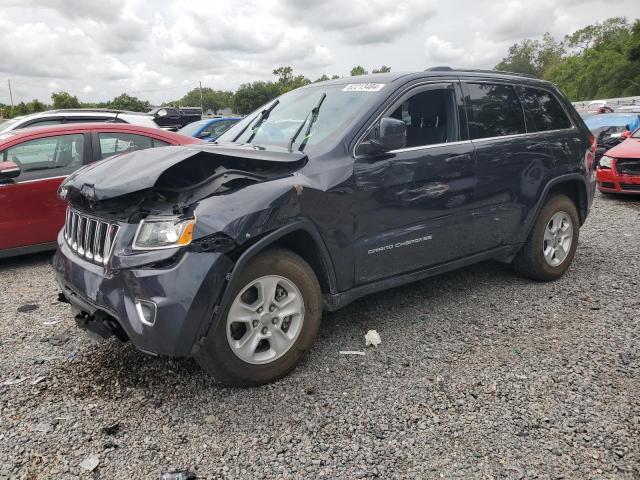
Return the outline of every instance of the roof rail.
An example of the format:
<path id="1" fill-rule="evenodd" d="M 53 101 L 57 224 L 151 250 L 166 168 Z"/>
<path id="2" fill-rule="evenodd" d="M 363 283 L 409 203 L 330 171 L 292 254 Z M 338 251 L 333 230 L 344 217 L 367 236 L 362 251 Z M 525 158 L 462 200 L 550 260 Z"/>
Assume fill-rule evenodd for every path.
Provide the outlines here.
<path id="1" fill-rule="evenodd" d="M 503 74 L 528 78 L 537 79 L 539 78 L 535 76 L 528 74 L 497 70 L 481 69 L 454 68 L 448 66 L 436 66 L 425 69 L 425 71 L 450 71 L 465 72 L 476 73 L 499 74 Z"/>
<path id="2" fill-rule="evenodd" d="M 426 69 L 425 71 L 453 71 L 453 69 L 451 67 L 447 66 L 434 66 L 436 67 L 431 67 Z"/>
<path id="3" fill-rule="evenodd" d="M 99 108 L 69 108 L 65 109 L 52 109 L 47 112 L 59 112 L 57 113 L 72 112 L 70 113 L 76 112 L 83 113 L 81 112 L 93 113 L 91 112 L 98 113 L 131 114 L 145 114 L 145 112 L 136 112 L 119 109 Z"/>

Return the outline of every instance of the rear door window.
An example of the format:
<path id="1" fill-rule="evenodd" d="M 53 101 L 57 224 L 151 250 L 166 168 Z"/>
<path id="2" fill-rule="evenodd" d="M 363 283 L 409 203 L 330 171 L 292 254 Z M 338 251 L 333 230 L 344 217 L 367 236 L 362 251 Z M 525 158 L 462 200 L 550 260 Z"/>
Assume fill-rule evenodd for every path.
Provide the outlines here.
<path id="1" fill-rule="evenodd" d="M 28 178 L 43 178 L 65 174 L 83 165 L 84 145 L 84 135 L 80 134 L 54 136 L 27 141 L 11 147 L 0 153 L 2 161 L 11 161 L 19 165 L 21 172 L 19 180 L 24 180 Z M 38 172 L 35 176 L 29 174 Z"/>
<path id="2" fill-rule="evenodd" d="M 520 134 L 526 133 L 525 121 L 522 108 L 513 86 L 500 84 L 466 83 L 467 89 L 468 113 L 471 138 L 478 139 Z"/>
<path id="3" fill-rule="evenodd" d="M 519 90 L 520 97 L 527 113 L 528 131 L 546 131 L 570 128 L 572 125 L 560 103 L 554 95 L 544 90 L 527 87 L 520 87 Z"/>
<path id="4" fill-rule="evenodd" d="M 100 149 L 101 153 L 100 160 L 121 153 L 129 152 L 153 147 L 154 141 L 152 138 L 141 135 L 113 132 L 103 132 L 98 134 Z M 163 143 L 165 142 L 157 141 L 159 143 Z"/>

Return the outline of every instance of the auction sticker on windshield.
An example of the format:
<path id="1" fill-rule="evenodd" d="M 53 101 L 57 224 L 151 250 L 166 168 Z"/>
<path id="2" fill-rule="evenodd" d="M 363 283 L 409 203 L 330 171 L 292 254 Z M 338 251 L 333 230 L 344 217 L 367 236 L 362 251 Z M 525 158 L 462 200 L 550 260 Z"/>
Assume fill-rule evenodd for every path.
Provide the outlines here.
<path id="1" fill-rule="evenodd" d="M 381 90 L 386 84 L 374 83 L 360 83 L 358 84 L 350 84 L 344 87 L 341 91 L 367 92 L 376 92 Z"/>

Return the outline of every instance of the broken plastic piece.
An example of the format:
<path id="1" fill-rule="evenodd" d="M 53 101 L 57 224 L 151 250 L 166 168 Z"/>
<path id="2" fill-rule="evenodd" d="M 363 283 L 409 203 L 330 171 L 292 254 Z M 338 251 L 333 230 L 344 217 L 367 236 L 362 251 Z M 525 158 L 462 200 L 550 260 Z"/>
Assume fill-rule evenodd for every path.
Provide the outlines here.
<path id="1" fill-rule="evenodd" d="M 174 472 L 169 472 L 161 474 L 160 480 L 197 480 L 197 477 L 195 473 L 188 471 L 178 471 Z"/>
<path id="2" fill-rule="evenodd" d="M 370 330 L 366 333 L 365 338 L 365 342 L 366 346 L 368 346 L 372 345 L 376 347 L 381 343 L 381 339 L 380 336 L 376 330 Z"/>
<path id="3" fill-rule="evenodd" d="M 339 354 L 344 355 L 360 355 L 364 356 L 366 352 L 362 351 L 340 351 Z"/>
<path id="4" fill-rule="evenodd" d="M 91 455 L 90 455 L 81 462 L 79 466 L 83 469 L 90 472 L 96 469 L 99 464 L 99 459 L 97 455 L 93 454 Z"/>

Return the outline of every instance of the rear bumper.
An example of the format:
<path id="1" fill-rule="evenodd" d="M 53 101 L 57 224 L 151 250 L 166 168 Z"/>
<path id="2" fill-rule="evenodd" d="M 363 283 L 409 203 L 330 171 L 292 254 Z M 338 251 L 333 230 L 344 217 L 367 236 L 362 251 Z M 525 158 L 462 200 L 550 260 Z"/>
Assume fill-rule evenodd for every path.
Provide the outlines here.
<path id="1" fill-rule="evenodd" d="M 631 194 L 640 195 L 640 176 L 630 175 L 620 175 L 611 169 L 598 168 L 596 174 L 598 188 L 601 192 L 608 193 Z"/>
<path id="2" fill-rule="evenodd" d="M 166 268 L 141 267 L 126 269 L 112 269 L 93 264 L 77 256 L 59 236 L 58 249 L 53 260 L 57 280 L 77 317 L 79 325 L 105 337 L 105 326 L 120 327 L 126 335 L 139 349 L 152 354 L 174 357 L 191 356 L 195 351 L 198 339 L 207 329 L 212 316 L 212 311 L 226 282 L 226 276 L 233 266 L 231 260 L 219 253 L 186 252 L 176 264 Z M 144 316 L 140 305 L 151 306 L 152 315 Z M 117 328 L 112 328 L 112 333 L 118 334 Z"/>

